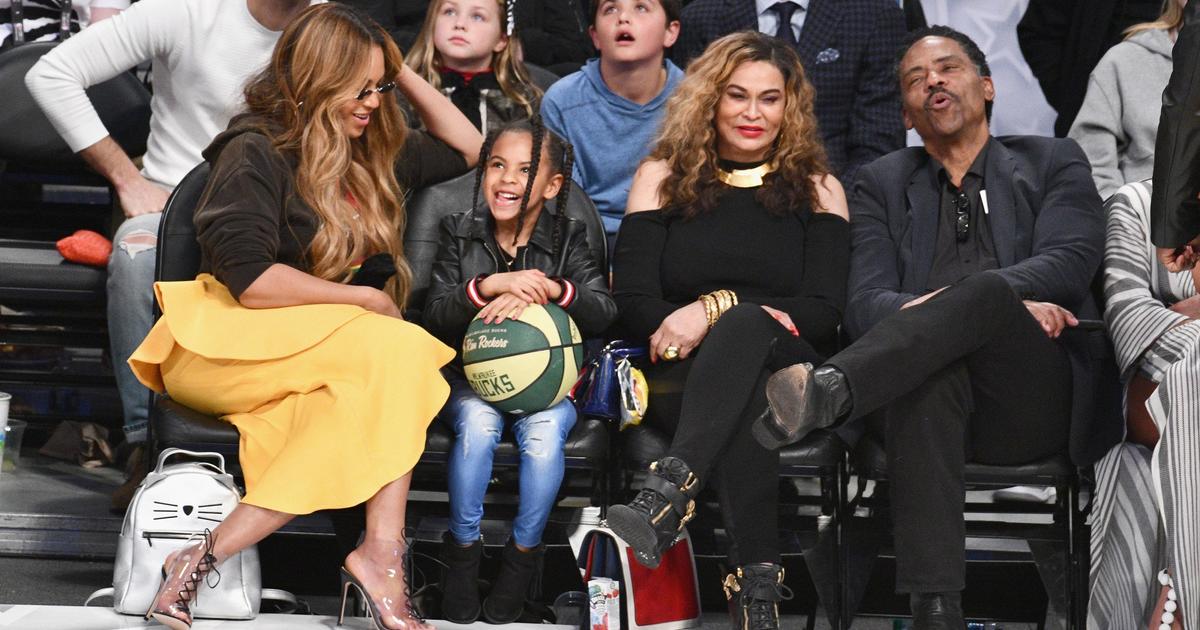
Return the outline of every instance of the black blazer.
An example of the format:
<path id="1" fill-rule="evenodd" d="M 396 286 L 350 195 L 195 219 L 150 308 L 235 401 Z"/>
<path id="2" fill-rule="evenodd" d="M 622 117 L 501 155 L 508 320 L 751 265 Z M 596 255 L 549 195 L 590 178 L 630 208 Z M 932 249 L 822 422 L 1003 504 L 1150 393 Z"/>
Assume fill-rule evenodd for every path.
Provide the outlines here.
<path id="1" fill-rule="evenodd" d="M 1188 4 L 1185 25 L 1181 30 L 1173 50 L 1173 71 L 1163 95 L 1163 103 L 1156 141 L 1151 208 L 1151 239 L 1158 247 L 1180 247 L 1200 234 L 1200 165 L 1200 109 L 1200 1 Z"/>
<path id="2" fill-rule="evenodd" d="M 987 162 L 985 186 L 991 231 L 1000 274 L 1022 298 L 1056 303 L 1085 319 L 1100 319 L 1100 311 L 1090 289 L 1103 257 L 1104 219 L 1101 201 L 1094 186 L 1086 156 L 1073 140 L 1032 136 L 995 137 Z M 852 255 L 846 325 L 855 338 L 926 291 L 935 252 L 940 197 L 938 181 L 928 167 L 930 157 L 921 146 L 898 150 L 862 168 L 851 192 Z M 1076 331 L 1062 336 L 1071 359 L 1074 384 L 1070 449 L 1073 461 L 1082 466 L 1095 461 L 1123 436 L 1119 387 L 1108 341 L 1100 331 Z"/>
<path id="3" fill-rule="evenodd" d="M 858 168 L 887 153 L 905 146 L 897 79 L 894 72 L 895 56 L 905 34 L 905 16 L 894 0 L 810 0 L 797 51 L 810 81 L 816 89 L 815 111 L 833 172 L 844 182 L 852 181 Z M 696 0 L 683 9 L 680 39 L 672 51 L 677 65 L 684 67 L 687 61 L 700 55 L 712 40 L 739 30 L 758 30 L 754 0 Z"/>

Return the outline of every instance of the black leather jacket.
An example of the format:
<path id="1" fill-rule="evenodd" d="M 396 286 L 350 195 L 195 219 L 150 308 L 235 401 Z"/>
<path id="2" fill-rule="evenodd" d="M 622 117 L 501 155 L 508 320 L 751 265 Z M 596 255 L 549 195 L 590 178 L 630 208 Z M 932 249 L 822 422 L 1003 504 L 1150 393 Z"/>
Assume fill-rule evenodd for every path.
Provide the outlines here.
<path id="1" fill-rule="evenodd" d="M 432 269 L 428 295 L 422 323 L 429 331 L 451 347 L 459 348 L 468 324 L 486 303 L 475 288 L 476 283 L 488 275 L 507 271 L 494 238 L 491 216 L 485 206 L 475 210 L 448 215 L 440 223 L 438 254 Z M 558 303 L 574 319 L 584 337 L 599 336 L 615 319 L 618 311 L 609 290 L 607 276 L 588 247 L 585 225 L 569 218 L 564 229 L 563 244 L 557 257 L 553 256 L 554 216 L 545 208 L 541 213 L 528 245 L 522 248 L 512 266 L 512 271 L 538 269 L 564 284 L 564 292 Z"/>

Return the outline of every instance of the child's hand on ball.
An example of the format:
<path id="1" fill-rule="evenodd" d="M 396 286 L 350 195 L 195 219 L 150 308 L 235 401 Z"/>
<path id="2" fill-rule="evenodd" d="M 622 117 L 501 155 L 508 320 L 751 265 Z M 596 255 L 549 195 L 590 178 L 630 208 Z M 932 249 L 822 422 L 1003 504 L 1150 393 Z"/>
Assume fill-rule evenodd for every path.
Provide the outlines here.
<path id="1" fill-rule="evenodd" d="M 518 319 L 531 302 L 513 293 L 504 293 L 493 300 L 480 311 L 479 316 L 486 324 L 497 323 L 507 318 Z"/>
<path id="2" fill-rule="evenodd" d="M 535 269 L 501 273 L 490 275 L 480 282 L 477 287 L 485 299 L 509 293 L 513 294 L 528 303 L 546 304 L 549 300 L 547 293 L 547 283 L 557 284 L 547 278 L 543 272 Z"/>

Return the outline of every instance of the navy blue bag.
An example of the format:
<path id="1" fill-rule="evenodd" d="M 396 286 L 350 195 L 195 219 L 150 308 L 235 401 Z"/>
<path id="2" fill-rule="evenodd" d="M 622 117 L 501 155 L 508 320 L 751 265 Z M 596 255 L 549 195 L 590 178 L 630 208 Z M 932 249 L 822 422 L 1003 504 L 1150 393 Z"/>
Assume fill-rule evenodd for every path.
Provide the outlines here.
<path id="1" fill-rule="evenodd" d="M 586 366 L 582 375 L 575 387 L 574 399 L 581 414 L 585 416 L 619 422 L 621 418 L 620 386 L 617 376 L 617 363 L 622 359 L 634 360 L 644 358 L 648 355 L 648 348 L 643 344 L 620 340 L 609 342 Z"/>

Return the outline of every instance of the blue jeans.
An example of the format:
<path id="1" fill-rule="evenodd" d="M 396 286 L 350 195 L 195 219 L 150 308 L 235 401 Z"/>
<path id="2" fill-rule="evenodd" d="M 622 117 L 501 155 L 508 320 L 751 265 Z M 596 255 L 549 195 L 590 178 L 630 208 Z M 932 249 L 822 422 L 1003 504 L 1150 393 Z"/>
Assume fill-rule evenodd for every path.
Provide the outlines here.
<path id="1" fill-rule="evenodd" d="M 108 267 L 107 292 L 107 317 L 114 373 L 124 412 L 124 431 L 127 442 L 146 441 L 150 391 L 137 380 L 126 362 L 150 331 L 153 321 L 153 286 L 155 266 L 157 233 L 161 214 L 155 213 L 132 217 L 121 224 L 114 235 L 114 244 Z"/>
<path id="2" fill-rule="evenodd" d="M 506 422 L 510 421 L 520 451 L 518 512 L 513 524 L 512 537 L 515 543 L 530 549 L 539 544 L 564 474 L 564 444 L 576 420 L 576 411 L 570 400 L 564 400 L 547 410 L 524 416 L 513 416 L 503 413 L 476 395 L 463 379 L 450 380 L 451 392 L 442 414 L 443 419 L 455 432 L 456 440 L 451 450 L 448 465 L 450 517 L 450 533 L 462 545 L 479 540 L 484 498 L 492 473 L 493 456 Z"/>

